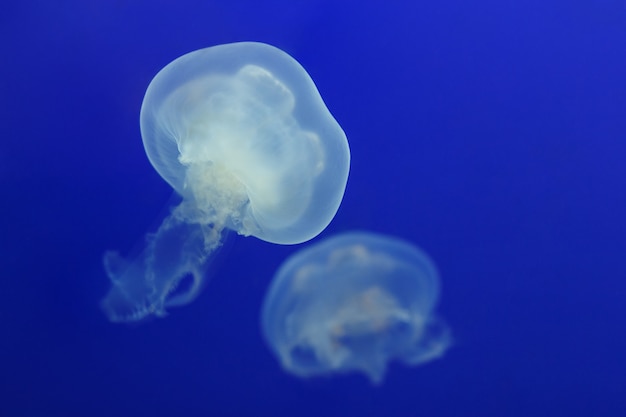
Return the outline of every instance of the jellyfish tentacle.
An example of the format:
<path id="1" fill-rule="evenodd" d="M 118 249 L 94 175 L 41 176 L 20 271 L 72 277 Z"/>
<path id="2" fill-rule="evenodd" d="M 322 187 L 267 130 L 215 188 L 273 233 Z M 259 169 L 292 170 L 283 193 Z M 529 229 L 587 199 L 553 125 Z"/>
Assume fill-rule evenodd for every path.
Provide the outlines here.
<path id="1" fill-rule="evenodd" d="M 166 315 L 166 307 L 183 305 L 192 301 L 198 296 L 204 285 L 207 268 L 212 257 L 221 244 L 221 231 L 216 227 L 183 221 L 175 214 L 166 217 L 155 234 L 148 235 L 144 248 L 135 259 L 124 260 L 115 252 L 106 252 L 104 256 L 105 268 L 112 282 L 112 287 L 107 295 L 102 301 L 101 306 L 110 320 L 115 322 L 126 321 L 140 321 L 151 315 L 162 317 Z M 182 280 L 187 277 L 192 280 L 191 285 L 182 292 L 176 291 Z"/>

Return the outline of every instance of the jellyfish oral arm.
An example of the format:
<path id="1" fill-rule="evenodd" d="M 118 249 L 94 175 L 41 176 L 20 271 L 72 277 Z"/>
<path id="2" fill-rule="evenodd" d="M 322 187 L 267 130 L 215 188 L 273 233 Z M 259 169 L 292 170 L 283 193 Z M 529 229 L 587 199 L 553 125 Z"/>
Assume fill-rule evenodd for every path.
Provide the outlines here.
<path id="1" fill-rule="evenodd" d="M 146 237 L 145 247 L 138 256 L 130 259 L 123 259 L 117 252 L 111 251 L 106 252 L 103 259 L 106 272 L 112 284 L 108 293 L 101 303 L 101 307 L 109 319 L 114 322 L 129 322 L 140 321 L 151 316 L 161 317 L 166 315 L 166 308 L 190 303 L 197 297 L 204 285 L 210 260 L 214 251 L 220 247 L 221 230 L 214 226 L 188 222 L 180 216 L 178 208 L 164 220 L 156 233 Z M 188 277 L 193 281 L 184 291 L 177 291 L 179 284 Z"/>

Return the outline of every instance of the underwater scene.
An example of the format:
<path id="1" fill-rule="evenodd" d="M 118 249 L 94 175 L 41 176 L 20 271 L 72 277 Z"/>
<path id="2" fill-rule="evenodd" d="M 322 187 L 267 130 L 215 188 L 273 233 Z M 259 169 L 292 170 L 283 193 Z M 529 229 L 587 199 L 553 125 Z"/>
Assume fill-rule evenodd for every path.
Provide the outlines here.
<path id="1" fill-rule="evenodd" d="M 9 2 L 0 5 L 0 113 L 2 117 L 0 243 L 0 417 L 197 417 L 260 417 L 625 416 L 626 405 L 626 4 L 622 1 L 464 1 L 424 2 L 238 0 Z"/>

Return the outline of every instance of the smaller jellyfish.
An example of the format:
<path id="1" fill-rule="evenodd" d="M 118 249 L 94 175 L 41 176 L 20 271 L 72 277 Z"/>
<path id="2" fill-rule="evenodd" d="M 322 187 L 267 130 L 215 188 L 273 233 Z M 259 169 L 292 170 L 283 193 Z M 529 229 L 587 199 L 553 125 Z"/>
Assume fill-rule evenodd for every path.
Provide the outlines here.
<path id="1" fill-rule="evenodd" d="M 439 282 L 436 267 L 427 255 L 411 244 L 393 237 L 361 232 L 352 232 L 328 239 L 294 254 L 284 262 L 275 275 L 263 303 L 261 318 L 264 337 L 286 371 L 301 377 L 360 371 L 367 375 L 373 384 L 381 383 L 389 361 L 396 360 L 409 365 L 416 365 L 440 357 L 452 342 L 448 326 L 433 314 L 439 293 Z"/>

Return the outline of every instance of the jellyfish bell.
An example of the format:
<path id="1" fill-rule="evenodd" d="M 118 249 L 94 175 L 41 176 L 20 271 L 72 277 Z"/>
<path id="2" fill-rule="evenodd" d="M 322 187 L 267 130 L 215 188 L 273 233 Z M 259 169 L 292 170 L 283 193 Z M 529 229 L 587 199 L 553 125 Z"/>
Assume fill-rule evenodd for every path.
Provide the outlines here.
<path id="1" fill-rule="evenodd" d="M 189 53 L 171 62 L 156 75 L 148 87 L 141 109 L 140 122 L 142 138 L 147 155 L 154 168 L 183 199 L 146 242 L 145 249 L 136 257 L 126 260 L 113 251 L 105 255 L 105 269 L 113 285 L 102 303 L 105 312 L 112 321 L 136 321 L 150 315 L 164 316 L 166 307 L 188 303 L 199 294 L 212 253 L 221 245 L 223 232 L 227 230 L 279 244 L 292 244 L 304 242 L 319 234 L 334 217 L 344 194 L 350 163 L 350 155 L 346 136 L 325 105 L 311 78 L 298 62 L 281 50 L 269 45 L 251 42 L 215 46 Z M 194 282 L 187 293 L 171 296 L 182 278 L 191 275 Z"/>
<path id="2" fill-rule="evenodd" d="M 192 52 L 175 60 L 157 74 L 148 88 L 141 110 L 141 132 L 147 155 L 155 169 L 179 194 L 196 201 L 201 211 L 197 220 L 204 223 L 220 222 L 242 235 L 251 235 L 273 243 L 289 244 L 305 242 L 320 233 L 335 215 L 344 193 L 349 167 L 349 150 L 345 134 L 328 110 L 311 78 L 298 62 L 281 50 L 255 41 L 216 46 Z"/>
<path id="3" fill-rule="evenodd" d="M 386 236 L 358 232 L 333 237 L 298 252 L 283 263 L 277 272 L 264 299 L 261 316 L 262 330 L 267 343 L 286 371 L 301 377 L 306 377 L 358 371 L 366 374 L 375 385 L 382 382 L 389 361 L 398 361 L 410 365 L 417 365 L 441 356 L 450 344 L 450 333 L 445 323 L 434 314 L 439 292 L 439 282 L 436 268 L 428 256 L 408 242 Z"/>

